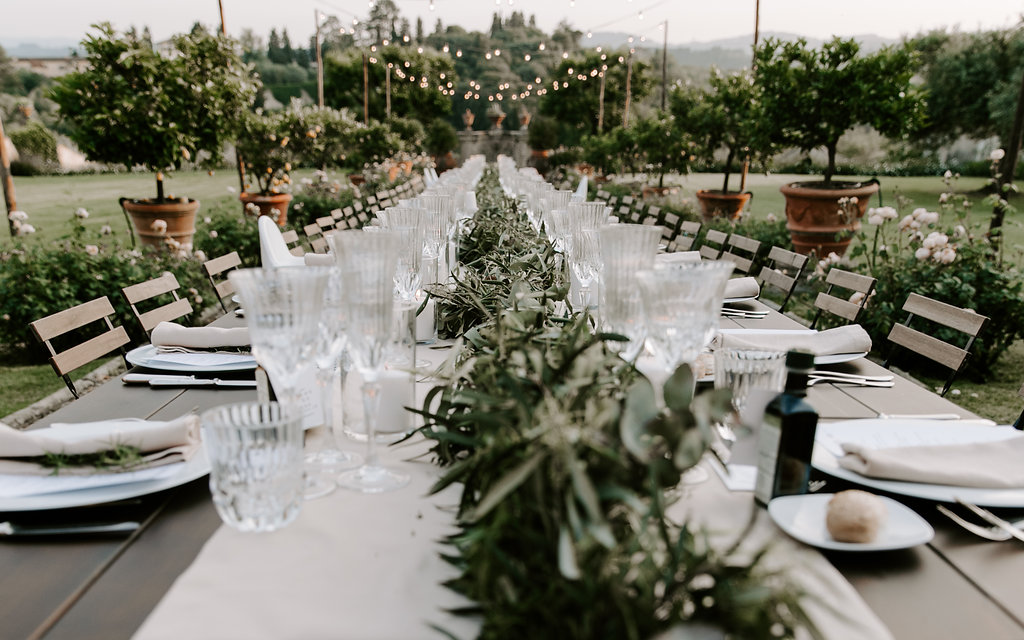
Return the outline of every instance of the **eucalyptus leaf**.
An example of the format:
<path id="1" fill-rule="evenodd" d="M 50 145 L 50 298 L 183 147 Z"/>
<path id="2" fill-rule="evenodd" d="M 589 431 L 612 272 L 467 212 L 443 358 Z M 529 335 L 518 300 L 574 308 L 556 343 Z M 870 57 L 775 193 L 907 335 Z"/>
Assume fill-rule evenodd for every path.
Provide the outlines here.
<path id="1" fill-rule="evenodd" d="M 522 462 L 495 483 L 486 495 L 481 499 L 473 513 L 467 518 L 470 522 L 477 521 L 483 517 L 499 504 L 509 494 L 521 485 L 537 467 L 546 455 L 545 451 L 538 451 Z"/>
<path id="2" fill-rule="evenodd" d="M 674 412 L 687 412 L 693 400 L 695 390 L 695 380 L 691 367 L 684 363 L 676 369 L 664 384 L 664 397 L 667 408 Z"/>
<path id="3" fill-rule="evenodd" d="M 647 432 L 647 425 L 657 414 L 654 389 L 649 380 L 641 377 L 631 386 L 627 392 L 620 424 L 620 436 L 626 449 L 639 460 L 645 460 L 648 456 L 649 440 L 646 436 Z"/>
<path id="4" fill-rule="evenodd" d="M 564 527 L 560 529 L 558 544 L 558 559 L 559 571 L 564 578 L 571 580 L 579 580 L 581 577 L 581 572 L 577 560 L 575 547 L 569 530 Z"/>

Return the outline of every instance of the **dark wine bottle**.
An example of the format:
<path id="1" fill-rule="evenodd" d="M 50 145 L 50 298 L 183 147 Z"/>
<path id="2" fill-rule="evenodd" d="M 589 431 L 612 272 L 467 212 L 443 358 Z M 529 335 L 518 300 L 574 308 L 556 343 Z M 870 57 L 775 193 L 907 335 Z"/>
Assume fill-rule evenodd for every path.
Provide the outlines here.
<path id="1" fill-rule="evenodd" d="M 774 497 L 807 493 L 818 414 L 806 400 L 808 376 L 814 365 L 814 355 L 804 351 L 790 351 L 786 357 L 787 377 L 785 390 L 773 399 L 766 409 L 758 443 L 757 473 L 755 488 L 755 501 L 765 506 Z"/>

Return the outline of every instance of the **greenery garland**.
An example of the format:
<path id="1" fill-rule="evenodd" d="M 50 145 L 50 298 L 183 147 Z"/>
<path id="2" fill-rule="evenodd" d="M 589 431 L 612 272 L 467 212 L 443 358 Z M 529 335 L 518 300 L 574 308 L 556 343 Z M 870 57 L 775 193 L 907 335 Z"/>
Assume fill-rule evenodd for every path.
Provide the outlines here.
<path id="1" fill-rule="evenodd" d="M 481 207 L 462 246 L 463 272 L 453 288 L 434 292 L 441 301 L 445 330 L 463 337 L 420 410 L 426 422 L 419 432 L 435 442 L 432 451 L 446 471 L 432 492 L 462 482 L 458 532 L 445 540 L 454 552 L 443 555 L 461 574 L 446 585 L 476 603 L 455 613 L 481 618 L 480 638 L 648 638 L 681 624 L 707 622 L 741 638 L 793 637 L 798 626 L 812 629 L 798 602 L 802 594 L 781 575 L 761 567 L 762 551 L 751 560 L 737 558 L 735 546 L 722 552 L 709 545 L 704 534 L 665 517 L 665 490 L 678 485 L 681 473 L 698 462 L 708 443 L 711 425 L 728 411 L 729 392 L 711 391 L 694 396 L 691 370 L 681 366 L 664 385 L 665 410 L 657 411 L 651 383 L 604 345 L 612 336 L 593 333 L 586 313 L 566 319 L 555 315 L 555 301 L 564 299 L 567 290 L 554 252 L 501 193 L 494 170 L 488 170 L 476 191 Z"/>

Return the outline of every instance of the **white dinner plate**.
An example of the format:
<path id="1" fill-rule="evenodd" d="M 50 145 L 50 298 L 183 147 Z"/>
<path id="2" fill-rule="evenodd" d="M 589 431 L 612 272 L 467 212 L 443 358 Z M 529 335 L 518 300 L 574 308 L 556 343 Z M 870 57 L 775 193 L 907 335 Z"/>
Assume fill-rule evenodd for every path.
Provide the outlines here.
<path id="1" fill-rule="evenodd" d="M 184 463 L 177 463 L 181 466 L 174 475 L 158 480 L 85 488 L 77 490 L 15 497 L 0 497 L 0 512 L 32 511 L 69 508 L 108 503 L 147 495 L 182 485 L 207 475 L 211 470 L 204 448 L 200 447 L 196 454 Z"/>
<path id="2" fill-rule="evenodd" d="M 858 353 L 852 353 L 830 354 L 818 356 L 815 357 L 815 365 L 823 365 L 836 364 L 848 362 L 867 356 L 869 352 L 860 352 Z"/>
<path id="3" fill-rule="evenodd" d="M 780 497 L 772 500 L 768 506 L 769 515 L 782 530 L 792 537 L 811 546 L 831 550 L 864 552 L 903 549 L 926 543 L 932 539 L 934 531 L 927 521 L 912 510 L 894 500 L 879 495 L 887 510 L 886 518 L 875 539 L 871 542 L 861 543 L 838 542 L 831 537 L 826 527 L 826 515 L 828 503 L 834 494 L 809 494 Z"/>
<path id="4" fill-rule="evenodd" d="M 254 357 L 240 358 L 235 362 L 215 365 L 195 365 L 183 363 L 173 363 L 156 360 L 157 352 L 153 345 L 147 344 L 133 349 L 125 357 L 131 365 L 152 369 L 181 372 L 221 372 L 253 370 L 258 366 Z M 175 354 L 180 356 L 185 354 Z"/>
<path id="5" fill-rule="evenodd" d="M 1019 436 L 1020 432 L 1009 426 L 986 426 L 975 423 L 950 420 L 892 419 L 863 419 L 818 424 L 812 462 L 812 466 L 827 474 L 860 485 L 885 492 L 941 502 L 955 503 L 956 497 L 975 504 L 988 507 L 1024 507 L 1024 488 L 1004 489 L 992 489 L 909 482 L 867 477 L 839 466 L 837 445 L 842 442 L 877 443 L 881 437 L 894 443 L 951 444 L 956 442 L 996 440 Z"/>

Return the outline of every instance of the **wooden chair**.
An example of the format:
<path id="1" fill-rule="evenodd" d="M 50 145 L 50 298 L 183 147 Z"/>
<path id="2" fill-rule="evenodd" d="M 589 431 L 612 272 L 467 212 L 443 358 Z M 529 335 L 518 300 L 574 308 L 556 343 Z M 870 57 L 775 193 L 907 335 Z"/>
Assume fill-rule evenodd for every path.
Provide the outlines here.
<path id="1" fill-rule="evenodd" d="M 108 298 L 104 296 L 56 313 L 30 323 L 30 328 L 47 349 L 50 355 L 50 363 L 57 375 L 61 377 L 75 398 L 80 396 L 69 374 L 73 371 L 91 362 L 116 350 L 124 357 L 123 347 L 131 341 L 123 326 L 114 327 L 111 320 L 114 310 Z M 105 331 L 60 351 L 54 345 L 54 341 L 68 334 L 82 329 L 101 320 L 105 325 Z"/>
<path id="2" fill-rule="evenodd" d="M 760 251 L 761 242 L 752 238 L 736 234 L 732 234 L 726 241 L 723 253 L 720 255 L 720 259 L 732 261 L 735 266 L 734 273 L 749 274 L 753 268 Z"/>
<path id="3" fill-rule="evenodd" d="M 655 205 L 649 205 L 643 215 L 642 223 L 649 225 L 658 225 L 663 223 L 660 207 Z"/>
<path id="4" fill-rule="evenodd" d="M 814 303 L 817 310 L 809 328 L 815 328 L 823 312 L 829 313 L 845 320 L 848 324 L 857 322 L 860 314 L 872 293 L 876 284 L 876 279 L 872 277 L 847 271 L 834 267 L 829 271 L 825 281 L 828 286 L 825 292 L 819 292 Z M 858 302 L 852 302 L 848 299 L 853 295 L 849 293 L 846 298 L 837 296 L 833 293 L 836 287 L 855 293 L 863 294 Z"/>
<path id="5" fill-rule="evenodd" d="M 211 286 L 217 295 L 223 311 L 227 314 L 228 308 L 228 303 L 235 292 L 234 284 L 227 278 L 227 273 L 242 266 L 238 252 L 233 252 L 211 259 L 202 264 Z"/>
<path id="6" fill-rule="evenodd" d="M 148 334 L 159 322 L 177 320 L 192 313 L 193 309 L 187 298 L 179 298 L 177 292 L 180 286 L 174 274 L 166 273 L 161 276 L 147 281 L 122 288 L 122 293 L 143 329 Z M 170 302 L 160 304 L 144 311 L 140 311 L 140 303 L 154 303 L 158 297 L 169 295 L 173 298 Z"/>
<path id="7" fill-rule="evenodd" d="M 330 211 L 331 218 L 333 219 L 333 226 L 336 228 L 344 224 L 345 216 L 344 212 L 342 208 L 336 208 Z"/>
<path id="8" fill-rule="evenodd" d="M 939 395 L 945 395 L 967 359 L 970 348 L 988 319 L 968 309 L 964 309 L 928 298 L 912 292 L 903 306 L 903 310 L 909 313 L 904 324 L 894 323 L 887 340 L 893 345 L 883 366 L 887 367 L 900 347 L 908 349 L 951 370 L 950 374 Z M 968 338 L 963 348 L 936 338 L 909 326 L 917 315 L 934 323 L 966 334 Z"/>
<path id="9" fill-rule="evenodd" d="M 328 248 L 327 242 L 323 235 L 323 229 L 315 221 L 303 227 L 304 232 L 311 249 L 315 253 L 326 253 Z"/>
<path id="10" fill-rule="evenodd" d="M 729 234 L 725 232 L 713 229 L 710 229 L 706 232 L 704 240 L 699 249 L 699 253 L 703 259 L 717 260 L 723 253 Z"/>
<path id="11" fill-rule="evenodd" d="M 611 194 L 605 190 L 599 189 L 596 194 L 596 199 L 603 201 L 607 203 L 611 198 Z"/>
<path id="12" fill-rule="evenodd" d="M 675 251 L 689 251 L 693 246 L 702 229 L 702 223 L 695 221 L 680 221 L 678 231 L 675 237 Z"/>
<path id="13" fill-rule="evenodd" d="M 305 251 L 301 244 L 301 240 L 296 230 L 292 229 L 282 232 L 282 236 L 291 254 L 300 257 L 304 255 Z"/>
<path id="14" fill-rule="evenodd" d="M 782 291 L 784 297 L 778 308 L 780 313 L 784 311 L 802 275 L 808 261 L 808 256 L 789 251 L 774 245 L 770 250 L 767 258 L 769 263 L 762 267 L 759 278 L 762 288 L 766 286 L 772 286 Z"/>

